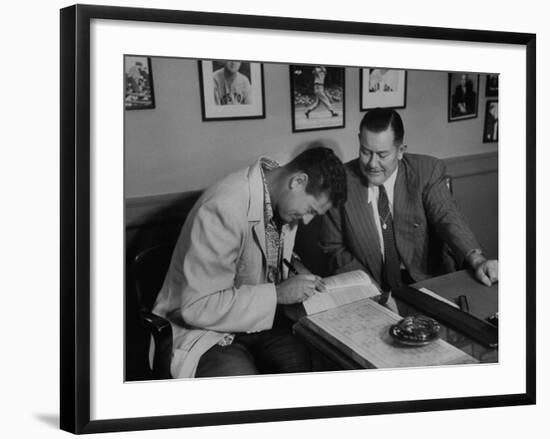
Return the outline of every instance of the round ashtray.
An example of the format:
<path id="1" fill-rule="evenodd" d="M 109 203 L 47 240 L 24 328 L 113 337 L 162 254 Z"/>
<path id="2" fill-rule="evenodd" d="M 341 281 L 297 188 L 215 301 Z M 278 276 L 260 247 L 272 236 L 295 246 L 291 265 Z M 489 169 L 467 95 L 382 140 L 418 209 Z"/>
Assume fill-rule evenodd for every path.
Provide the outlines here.
<path id="1" fill-rule="evenodd" d="M 421 346 L 429 344 L 438 338 L 440 329 L 439 323 L 434 319 L 424 316 L 407 316 L 397 323 L 391 326 L 389 332 L 394 339 L 401 344 L 409 346 Z"/>

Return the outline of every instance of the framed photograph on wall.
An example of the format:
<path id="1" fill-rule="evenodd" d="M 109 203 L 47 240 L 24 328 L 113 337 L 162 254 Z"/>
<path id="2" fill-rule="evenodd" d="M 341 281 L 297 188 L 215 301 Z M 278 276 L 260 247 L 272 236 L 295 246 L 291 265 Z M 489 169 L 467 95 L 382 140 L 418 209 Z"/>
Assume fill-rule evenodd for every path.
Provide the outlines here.
<path id="1" fill-rule="evenodd" d="M 153 77 L 150 58 L 143 56 L 124 56 L 125 76 L 125 107 L 127 110 L 148 109 L 155 108 L 155 104 L 153 82 Z"/>
<path id="2" fill-rule="evenodd" d="M 264 88 L 263 77 L 263 64 L 245 61 L 227 60 L 203 60 L 199 62 L 199 79 L 200 83 L 202 116 L 204 121 L 216 120 L 265 118 Z"/>
<path id="3" fill-rule="evenodd" d="M 345 68 L 317 65 L 290 65 L 290 73 L 291 91 L 290 95 L 292 111 L 292 128 L 293 132 L 309 131 L 345 127 Z"/>
<path id="4" fill-rule="evenodd" d="M 486 77 L 486 87 L 485 96 L 488 97 L 498 97 L 499 81 L 499 75 L 497 74 L 487 74 Z"/>
<path id="5" fill-rule="evenodd" d="M 473 118 L 477 117 L 478 113 L 479 87 L 479 74 L 474 74 L 466 72 L 450 73 L 449 74 L 448 121 L 455 121 Z"/>
<path id="6" fill-rule="evenodd" d="M 407 71 L 394 69 L 380 68 L 362 68 L 360 71 L 360 87 L 361 101 L 360 110 L 363 111 L 373 108 L 379 107 L 386 108 L 402 108 L 406 107 L 407 82 Z"/>
<path id="7" fill-rule="evenodd" d="M 498 100 L 487 100 L 486 105 L 483 138 L 484 143 L 494 142 L 498 142 L 498 124 L 499 120 L 498 109 Z"/>
<path id="8" fill-rule="evenodd" d="M 534 176 L 535 156 L 535 42 L 535 35 L 437 28 L 206 13 L 77 5 L 61 10 L 61 278 L 61 355 L 60 422 L 62 430 L 83 433 L 229 424 L 534 404 L 536 384 L 535 320 L 536 266 Z M 482 366 L 472 363 L 433 368 L 427 366 L 365 371 L 368 364 L 337 373 L 267 374 L 245 377 L 156 379 L 128 382 L 125 375 L 125 322 L 138 316 L 126 311 L 127 286 L 136 283 L 135 277 L 124 277 L 130 263 L 125 247 L 125 123 L 134 115 L 133 123 L 156 122 L 155 130 L 147 131 L 152 149 L 140 151 L 147 163 L 154 167 L 155 142 L 164 137 L 163 120 L 155 120 L 157 114 L 126 112 L 121 102 L 125 88 L 123 56 L 146 52 L 148 57 L 194 60 L 188 67 L 196 79 L 196 60 L 239 59 L 250 60 L 250 86 L 263 89 L 262 62 L 283 64 L 284 75 L 265 79 L 278 91 L 281 111 L 266 121 L 284 130 L 295 95 L 288 103 L 288 66 L 326 66 L 324 89 L 329 86 L 330 66 L 357 66 L 357 53 L 369 53 L 368 65 L 388 65 L 397 56 L 404 69 L 445 70 L 439 82 L 444 114 L 447 73 L 474 69 L 479 72 L 499 71 L 503 78 L 519 78 L 513 87 L 500 89 L 501 98 L 510 104 L 500 110 L 499 123 L 508 123 L 499 137 L 498 172 L 515 177 L 499 179 L 499 192 L 515 191 L 522 199 L 499 199 L 499 232 L 506 237 L 506 248 L 499 252 L 499 259 L 525 267 L 499 283 L 499 306 L 508 311 L 499 321 L 498 332 L 504 339 L 496 360 Z M 223 66 L 209 61 L 198 64 L 202 85 L 187 94 L 186 109 L 199 127 L 195 150 L 183 150 L 179 142 L 169 146 L 181 151 L 181 172 L 197 172 L 185 164 L 203 147 L 212 145 L 212 124 L 203 124 L 197 109 L 203 99 L 203 120 L 263 117 L 263 90 L 261 110 L 245 102 L 243 90 L 223 99 L 225 104 L 216 104 L 213 74 Z M 281 140 L 275 133 L 269 140 L 260 129 L 256 139 L 260 149 L 276 153 Z M 179 333 L 141 308 L 149 326 L 177 338 Z M 218 162 L 233 152 L 220 143 L 204 155 Z M 323 111 L 335 119 L 323 103 L 314 108 L 299 102 L 305 120 Z M 387 349 L 394 349 L 386 320 L 376 340 Z M 318 59 L 305 61 L 303 56 L 322 43 L 323 52 Z M 302 134 L 295 149 L 312 140 L 325 139 L 315 133 Z M 151 359 L 170 373 L 171 356 Z M 151 283 L 149 270 L 130 274 Z M 456 54 L 466 48 L 473 55 L 466 60 Z M 151 270 L 165 273 L 156 258 Z M 356 140 L 356 127 L 342 134 Z M 232 237 L 222 232 L 214 237 L 224 242 Z M 143 205 L 137 205 L 133 216 L 142 217 Z M 478 324 L 489 316 L 483 314 L 469 321 Z M 182 202 L 180 193 L 163 198 Z M 402 347 L 400 351 L 414 356 L 414 348 Z M 238 71 L 247 78 L 247 69 L 241 63 Z M 174 227 L 174 211 L 165 215 Z M 238 128 L 228 133 L 240 141 Z M 149 363 L 148 350 L 138 360 Z M 251 111 L 244 114 L 235 109 L 249 106 Z M 185 127 L 178 127 L 178 135 L 186 136 Z M 391 376 L 390 387 L 382 375 Z M 225 334 L 219 341 L 232 342 Z M 359 340 L 368 344 L 370 337 Z M 164 117 L 174 117 L 169 110 Z"/>

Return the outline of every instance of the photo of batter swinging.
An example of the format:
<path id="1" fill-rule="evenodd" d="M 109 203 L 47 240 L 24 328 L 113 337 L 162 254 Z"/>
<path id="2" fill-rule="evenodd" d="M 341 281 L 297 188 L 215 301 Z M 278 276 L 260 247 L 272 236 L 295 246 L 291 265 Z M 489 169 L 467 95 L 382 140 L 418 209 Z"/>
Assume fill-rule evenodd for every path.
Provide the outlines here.
<path id="1" fill-rule="evenodd" d="M 293 112 L 293 132 L 344 127 L 345 73 L 344 68 L 304 65 L 291 65 L 290 69 L 292 89 L 291 97 Z"/>

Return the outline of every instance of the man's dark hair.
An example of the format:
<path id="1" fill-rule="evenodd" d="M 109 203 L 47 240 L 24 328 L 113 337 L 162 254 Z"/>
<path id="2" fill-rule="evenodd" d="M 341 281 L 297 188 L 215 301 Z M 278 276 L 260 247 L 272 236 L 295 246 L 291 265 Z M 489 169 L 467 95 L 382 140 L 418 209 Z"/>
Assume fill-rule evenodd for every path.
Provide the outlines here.
<path id="1" fill-rule="evenodd" d="M 376 133 L 384 132 L 389 127 L 391 127 L 394 134 L 394 144 L 399 145 L 403 142 L 404 134 L 404 128 L 402 120 L 399 114 L 395 110 L 387 108 L 381 108 L 377 107 L 368 111 L 361 121 L 359 129 L 360 133 L 364 129 Z"/>
<path id="2" fill-rule="evenodd" d="M 335 154 L 332 149 L 322 146 L 315 146 L 304 151 L 285 166 L 289 172 L 305 172 L 308 176 L 308 183 L 306 187 L 306 192 L 316 197 L 320 196 L 322 193 L 326 193 L 333 207 L 337 207 L 345 203 L 347 196 L 347 185 L 345 168 L 342 162 Z"/>

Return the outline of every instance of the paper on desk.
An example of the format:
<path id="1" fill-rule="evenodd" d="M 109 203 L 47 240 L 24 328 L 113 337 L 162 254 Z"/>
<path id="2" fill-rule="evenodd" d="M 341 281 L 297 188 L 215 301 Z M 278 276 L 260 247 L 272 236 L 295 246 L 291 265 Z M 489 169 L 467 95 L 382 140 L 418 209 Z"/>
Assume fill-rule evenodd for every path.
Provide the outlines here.
<path id="1" fill-rule="evenodd" d="M 370 296 L 364 286 L 359 285 L 357 286 L 347 287 L 346 289 L 342 289 L 315 294 L 302 303 L 308 315 L 314 314 L 320 312 L 360 300 L 366 298 L 371 297 L 378 294 L 377 290 Z"/>
<path id="2" fill-rule="evenodd" d="M 445 298 L 438 295 L 432 291 L 426 288 L 422 287 L 417 289 L 418 290 L 436 299 L 456 308 L 460 308 L 457 304 Z"/>
<path id="3" fill-rule="evenodd" d="M 324 282 L 328 292 L 318 292 L 303 302 L 304 307 L 308 315 L 317 313 L 380 294 L 378 289 L 365 272 L 358 270 L 340 274 L 325 278 Z"/>
<path id="4" fill-rule="evenodd" d="M 361 300 L 359 302 L 332 309 L 325 312 L 313 315 L 307 318 L 318 331 L 346 352 L 351 352 L 351 355 L 365 367 L 402 367 L 473 363 L 478 361 L 459 349 L 440 339 L 436 340 L 427 346 L 415 347 L 402 347 L 393 340 L 389 332 L 390 326 L 398 321 L 401 317 L 375 302 L 370 300 Z"/>

